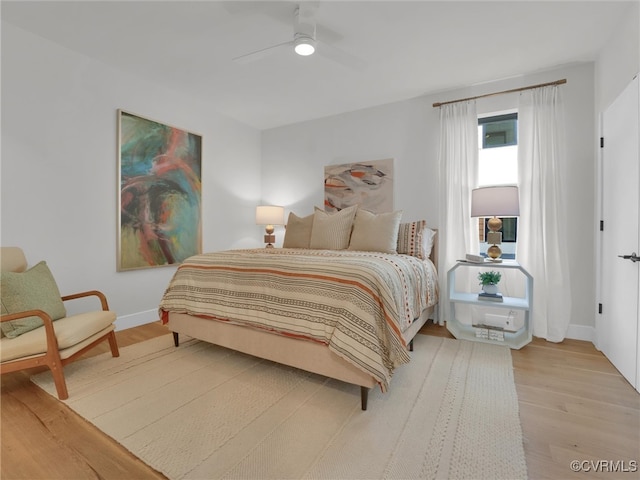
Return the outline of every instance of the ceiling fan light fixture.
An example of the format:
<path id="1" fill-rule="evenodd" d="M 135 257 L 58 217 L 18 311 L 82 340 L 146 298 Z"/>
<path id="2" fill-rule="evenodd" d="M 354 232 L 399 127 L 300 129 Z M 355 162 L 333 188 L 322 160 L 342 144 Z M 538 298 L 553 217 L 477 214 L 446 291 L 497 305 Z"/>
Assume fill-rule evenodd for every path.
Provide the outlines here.
<path id="1" fill-rule="evenodd" d="M 305 35 L 297 35 L 294 41 L 294 51 L 299 55 L 303 56 L 307 56 L 312 55 L 315 51 L 315 47 L 316 43 L 314 39 Z"/>

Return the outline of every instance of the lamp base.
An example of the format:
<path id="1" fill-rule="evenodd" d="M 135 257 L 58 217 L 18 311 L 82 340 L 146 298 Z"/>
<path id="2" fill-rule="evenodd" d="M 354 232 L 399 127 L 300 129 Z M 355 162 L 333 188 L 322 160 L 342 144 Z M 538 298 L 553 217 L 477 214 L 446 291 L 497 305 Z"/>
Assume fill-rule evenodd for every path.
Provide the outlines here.
<path id="1" fill-rule="evenodd" d="M 502 219 L 495 217 L 488 219 L 487 224 L 489 231 L 487 234 L 487 243 L 492 244 L 487 251 L 487 255 L 490 259 L 495 260 L 501 256 L 502 252 L 498 244 L 502 243 L 502 232 L 499 231 L 502 225 Z"/>
<path id="2" fill-rule="evenodd" d="M 500 248 L 496 245 L 491 245 L 487 250 L 487 256 L 491 258 L 492 259 L 497 259 L 501 256 L 502 252 Z"/>
<path id="3" fill-rule="evenodd" d="M 268 234 L 264 235 L 264 241 L 267 245 L 266 244 L 265 248 L 272 248 L 274 247 L 273 242 L 275 242 L 275 235 L 273 234 Z"/>

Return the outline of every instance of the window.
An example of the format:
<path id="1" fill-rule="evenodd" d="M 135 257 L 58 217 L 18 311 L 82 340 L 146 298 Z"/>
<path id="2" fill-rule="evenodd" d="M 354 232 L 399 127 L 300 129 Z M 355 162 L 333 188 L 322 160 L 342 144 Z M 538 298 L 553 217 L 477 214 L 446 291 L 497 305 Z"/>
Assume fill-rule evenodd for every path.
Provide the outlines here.
<path id="1" fill-rule="evenodd" d="M 478 170 L 478 186 L 507 185 L 516 185 L 518 180 L 517 163 L 517 112 L 507 114 L 478 118 L 479 161 Z"/>
<path id="2" fill-rule="evenodd" d="M 478 122 L 480 129 L 483 149 L 494 148 L 517 145 L 517 113 L 512 113 L 508 114 L 481 118 L 479 118 Z"/>
<path id="3" fill-rule="evenodd" d="M 494 114 L 478 118 L 478 146 L 479 150 L 478 161 L 478 186 L 511 185 L 518 185 L 518 164 L 517 159 L 518 149 L 517 126 L 517 112 L 509 112 L 498 115 Z M 502 258 L 515 258 L 517 234 L 517 218 L 502 218 Z M 478 235 L 481 252 L 486 252 L 489 245 L 486 243 L 487 223 L 488 218 L 478 218 Z"/>

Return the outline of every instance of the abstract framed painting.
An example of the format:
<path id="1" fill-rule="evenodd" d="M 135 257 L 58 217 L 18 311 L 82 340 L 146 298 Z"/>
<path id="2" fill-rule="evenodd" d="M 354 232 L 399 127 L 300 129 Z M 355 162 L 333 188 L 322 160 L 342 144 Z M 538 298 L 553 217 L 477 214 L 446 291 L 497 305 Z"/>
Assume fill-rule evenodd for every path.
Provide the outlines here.
<path id="1" fill-rule="evenodd" d="M 324 166 L 324 190 L 325 194 L 324 203 L 325 211 L 334 212 L 353 205 L 358 205 L 362 208 L 374 213 L 384 213 L 393 211 L 393 158 L 373 161 Z"/>
<path id="2" fill-rule="evenodd" d="M 201 229 L 201 190 L 202 136 L 118 109 L 118 209 L 117 270 L 121 271 L 175 265 L 191 256 L 202 252 Z"/>

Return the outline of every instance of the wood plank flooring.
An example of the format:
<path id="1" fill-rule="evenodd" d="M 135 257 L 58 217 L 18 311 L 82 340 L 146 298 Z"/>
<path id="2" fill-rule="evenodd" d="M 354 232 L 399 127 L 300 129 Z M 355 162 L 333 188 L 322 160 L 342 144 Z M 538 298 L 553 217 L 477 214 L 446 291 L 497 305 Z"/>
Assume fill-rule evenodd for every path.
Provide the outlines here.
<path id="1" fill-rule="evenodd" d="M 571 340 L 555 345 L 536 338 L 531 344 L 512 354 L 528 470 L 530 479 L 584 478 L 585 472 L 571 472 L 570 462 L 576 460 L 589 467 L 589 461 L 611 461 L 609 469 L 618 468 L 618 473 L 588 471 L 589 478 L 640 478 L 640 473 L 619 471 L 632 466 L 631 461 L 640 462 L 640 397 L 608 361 L 591 343 Z M 5 480 L 22 479 L 160 479 L 165 477 L 149 467 L 101 432 L 30 382 L 28 376 L 40 370 L 32 370 L 2 375 L 0 434 L 0 477 Z M 167 330 L 157 322 L 116 333 L 121 348 L 159 335 L 167 334 Z M 446 328 L 430 324 L 420 332 L 424 334 L 451 337 Z M 87 355 L 93 355 L 109 351 L 106 343 Z"/>

